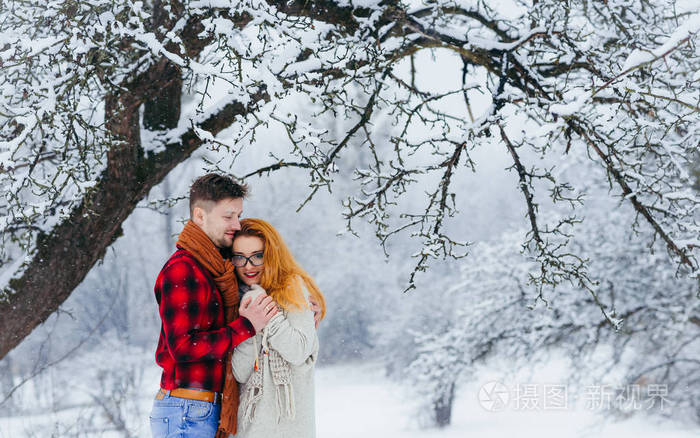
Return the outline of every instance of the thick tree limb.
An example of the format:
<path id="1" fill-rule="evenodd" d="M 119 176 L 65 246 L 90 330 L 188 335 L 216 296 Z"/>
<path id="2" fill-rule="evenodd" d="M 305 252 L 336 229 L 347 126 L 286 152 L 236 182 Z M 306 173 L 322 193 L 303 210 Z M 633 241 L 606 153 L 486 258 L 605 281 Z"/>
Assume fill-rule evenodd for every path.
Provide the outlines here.
<path id="1" fill-rule="evenodd" d="M 38 242 L 36 255 L 28 265 L 23 276 L 11 281 L 10 285 L 16 292 L 9 295 L 7 301 L 0 302 L 0 354 L 1 359 L 36 327 L 49 317 L 81 282 L 110 245 L 121 235 L 121 224 L 131 213 L 139 202 L 178 164 L 185 160 L 203 143 L 193 130 L 189 130 L 176 143 L 168 144 L 163 152 L 146 156 L 142 149 L 131 145 L 123 146 L 111 152 L 108 165 L 95 188 L 85 198 L 82 204 L 49 234 L 41 237 Z M 236 116 L 246 114 L 254 107 L 232 102 L 198 126 L 214 135 L 232 124 Z M 252 96 L 253 104 L 267 96 L 262 92 Z M 121 124 L 119 130 L 132 131 L 134 127 Z"/>

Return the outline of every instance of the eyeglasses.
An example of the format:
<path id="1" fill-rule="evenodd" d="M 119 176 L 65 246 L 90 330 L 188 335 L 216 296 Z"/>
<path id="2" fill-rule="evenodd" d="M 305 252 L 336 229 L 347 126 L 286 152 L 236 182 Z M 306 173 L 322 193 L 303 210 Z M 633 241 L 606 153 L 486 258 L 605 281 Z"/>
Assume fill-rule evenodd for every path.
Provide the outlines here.
<path id="1" fill-rule="evenodd" d="M 233 255 L 232 262 L 235 267 L 245 267 L 249 261 L 253 266 L 259 266 L 263 265 L 264 261 L 264 252 L 260 251 L 262 252 L 255 253 L 248 257 L 241 255 Z"/>

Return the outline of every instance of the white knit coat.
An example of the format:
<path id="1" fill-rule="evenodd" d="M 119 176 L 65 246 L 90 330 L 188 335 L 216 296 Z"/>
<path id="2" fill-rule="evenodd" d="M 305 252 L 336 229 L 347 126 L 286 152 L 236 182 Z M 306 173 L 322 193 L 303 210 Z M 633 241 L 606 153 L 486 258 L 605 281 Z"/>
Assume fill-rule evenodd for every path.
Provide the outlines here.
<path id="1" fill-rule="evenodd" d="M 314 438 L 315 434 L 314 370 L 319 347 L 313 312 L 308 308 L 304 309 L 280 312 L 271 319 L 265 328 L 269 347 L 276 350 L 291 366 L 291 376 L 295 415 L 293 420 L 283 416 L 279 419 L 276 390 L 273 383 L 268 357 L 258 350 L 259 361 L 263 362 L 263 396 L 257 403 L 253 420 L 247 427 L 241 429 L 243 406 L 239 405 L 237 438 Z M 248 389 L 246 385 L 254 371 L 255 357 L 255 348 L 260 349 L 262 341 L 262 331 L 254 337 L 243 342 L 236 347 L 232 356 L 233 375 L 240 384 L 241 395 Z M 254 287 L 246 295 L 255 296 L 264 290 L 259 287 Z M 308 303 L 309 293 L 304 286 L 303 291 Z"/>

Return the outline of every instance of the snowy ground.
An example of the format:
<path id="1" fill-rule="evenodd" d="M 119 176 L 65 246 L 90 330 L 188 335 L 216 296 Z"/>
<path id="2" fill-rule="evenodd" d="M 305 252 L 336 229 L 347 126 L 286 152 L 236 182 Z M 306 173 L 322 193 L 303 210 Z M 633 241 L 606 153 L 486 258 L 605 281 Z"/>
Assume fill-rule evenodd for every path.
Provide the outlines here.
<path id="1" fill-rule="evenodd" d="M 385 438 L 416 438 L 517 437 L 521 438 L 534 437 L 540 438 L 551 437 L 680 438 L 700 437 L 700 428 L 694 430 L 677 424 L 641 418 L 635 418 L 616 423 L 601 423 L 601 417 L 585 409 L 556 411 L 529 412 L 509 409 L 498 412 L 486 411 L 478 401 L 479 386 L 487 382 L 477 382 L 472 386 L 462 389 L 453 410 L 453 425 L 442 430 L 419 428 L 405 389 L 384 379 L 379 372 L 368 367 L 334 367 L 317 370 L 317 418 L 318 434 L 320 438 L 380 437 Z"/>
<path id="2" fill-rule="evenodd" d="M 317 437 L 322 438 L 355 438 L 360 437 L 413 438 L 518 437 L 551 437 L 680 438 L 700 437 L 700 430 L 638 416 L 621 422 L 601 422 L 601 417 L 589 411 L 574 408 L 558 411 L 535 412 L 510 409 L 494 412 L 486 410 L 478 400 L 479 388 L 484 382 L 477 380 L 474 384 L 462 389 L 454 407 L 452 426 L 441 430 L 420 428 L 415 417 L 415 408 L 406 389 L 382 376 L 381 369 L 374 365 L 319 367 L 316 375 L 317 397 Z M 49 435 L 32 433 L 38 424 L 48 425 L 60 420 L 68 425 L 85 412 L 81 407 L 60 413 L 12 418 L 0 417 L 0 438 L 15 438 Z M 134 435 L 140 437 L 150 437 L 146 416 L 151 402 L 145 391 L 140 407 L 145 414 L 140 428 Z M 54 437 L 60 437 L 71 429 L 49 427 Z M 80 436 L 110 437 L 119 435 L 95 431 L 94 435 Z M 153 382 L 157 382 L 157 374 L 154 368 Z"/>

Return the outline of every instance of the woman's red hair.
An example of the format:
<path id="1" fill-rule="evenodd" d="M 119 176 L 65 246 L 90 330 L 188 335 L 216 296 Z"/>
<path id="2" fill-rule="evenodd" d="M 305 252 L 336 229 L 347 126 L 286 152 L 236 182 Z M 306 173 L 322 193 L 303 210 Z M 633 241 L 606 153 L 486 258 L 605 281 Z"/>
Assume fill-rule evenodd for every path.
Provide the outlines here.
<path id="1" fill-rule="evenodd" d="M 272 225 L 261 219 L 247 218 L 240 221 L 241 229 L 236 232 L 236 236 L 246 235 L 259 237 L 264 242 L 264 269 L 261 276 L 260 285 L 285 310 L 290 310 L 294 307 L 301 309 L 308 308 L 298 279 L 302 280 L 310 294 L 321 308 L 321 318 L 325 317 L 326 305 L 323 295 L 313 279 L 296 261 L 280 235 Z"/>

